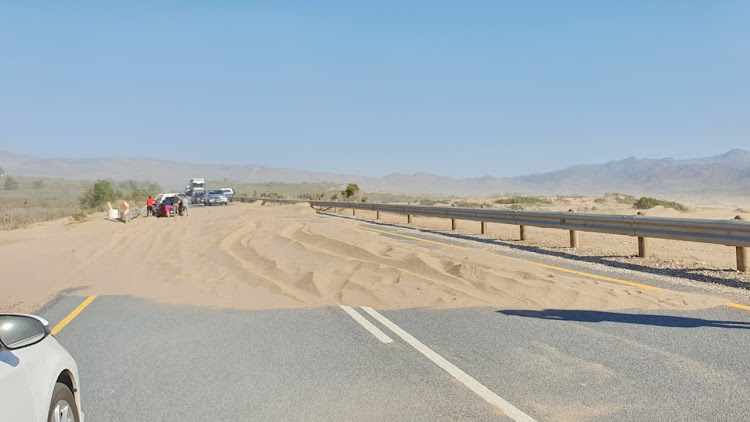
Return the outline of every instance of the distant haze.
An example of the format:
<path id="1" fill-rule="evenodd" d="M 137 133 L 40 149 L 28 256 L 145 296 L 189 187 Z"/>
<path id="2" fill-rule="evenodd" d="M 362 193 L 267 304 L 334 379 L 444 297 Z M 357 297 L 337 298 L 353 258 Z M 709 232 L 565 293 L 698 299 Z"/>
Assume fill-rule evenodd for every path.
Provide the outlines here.
<path id="1" fill-rule="evenodd" d="M 275 182 L 298 183 L 309 182 L 358 183 L 363 190 L 399 193 L 468 196 L 492 195 L 506 193 L 554 195 L 561 194 L 598 194 L 614 191 L 635 194 L 651 194 L 659 196 L 678 193 L 698 193 L 709 194 L 727 190 L 750 198 L 750 151 L 735 149 L 720 155 L 685 160 L 631 158 L 599 164 L 578 165 L 552 172 L 501 178 L 489 176 L 478 178 L 457 179 L 425 173 L 407 174 L 393 174 L 383 177 L 373 177 L 266 167 L 258 165 L 200 165 L 142 158 L 59 159 L 43 159 L 4 152 L 0 152 L 0 165 L 8 174 L 19 176 L 82 179 L 110 178 L 116 180 L 134 179 L 155 181 L 174 189 L 182 189 L 191 177 L 252 183 Z"/>

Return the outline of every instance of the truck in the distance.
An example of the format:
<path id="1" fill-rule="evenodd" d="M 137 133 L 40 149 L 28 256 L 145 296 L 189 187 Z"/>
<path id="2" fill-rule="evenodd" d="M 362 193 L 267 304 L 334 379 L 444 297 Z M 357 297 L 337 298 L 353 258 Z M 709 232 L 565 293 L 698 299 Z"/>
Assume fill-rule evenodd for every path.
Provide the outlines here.
<path id="1" fill-rule="evenodd" d="M 192 197 L 195 193 L 205 193 L 205 178 L 192 178 L 186 188 L 186 193 Z"/>

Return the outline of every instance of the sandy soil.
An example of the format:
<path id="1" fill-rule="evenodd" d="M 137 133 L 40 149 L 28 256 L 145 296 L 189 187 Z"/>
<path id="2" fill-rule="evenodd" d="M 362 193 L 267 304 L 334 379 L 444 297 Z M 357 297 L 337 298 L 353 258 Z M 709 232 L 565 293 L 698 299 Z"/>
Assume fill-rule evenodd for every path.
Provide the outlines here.
<path id="1" fill-rule="evenodd" d="M 736 269 L 736 256 L 734 248 L 720 245 L 659 239 L 648 239 L 649 259 L 637 261 L 646 265 L 664 263 L 669 260 L 667 265 L 693 269 L 704 268 L 715 270 L 724 269 Z M 557 248 L 569 248 L 569 232 L 565 230 L 526 227 L 527 241 L 519 241 L 519 226 L 489 223 L 487 234 L 489 238 L 512 241 L 516 244 Z M 638 253 L 637 237 L 621 236 L 598 233 L 579 232 L 579 250 L 593 256 L 611 256 L 632 257 Z M 623 215 L 635 215 L 639 211 L 628 205 L 609 200 L 604 203 L 585 198 L 559 198 L 554 204 L 538 206 L 526 206 L 524 210 L 533 211 L 566 212 L 571 209 L 579 213 Z M 732 220 L 738 215 L 746 221 L 750 221 L 750 213 L 747 209 L 711 204 L 702 204 L 686 203 L 691 210 L 684 212 L 659 206 L 641 212 L 650 217 L 687 218 L 699 219 Z M 441 231 L 451 231 L 451 221 L 447 219 L 414 216 L 412 227 Z M 457 234 L 476 235 L 480 233 L 480 222 L 468 221 L 458 221 Z M 389 224 L 407 225 L 406 216 L 381 213 L 381 222 Z M 374 220 L 376 213 L 358 210 L 356 216 L 363 219 Z M 472 202 L 492 204 L 491 200 L 473 198 Z M 341 210 L 340 215 L 351 215 L 352 210 Z M 495 209 L 506 209 L 502 206 L 494 206 Z"/>
<path id="2" fill-rule="evenodd" d="M 699 308 L 719 305 L 723 301 L 716 297 L 666 291 L 649 291 L 545 270 L 518 261 L 495 256 L 483 250 L 467 251 L 403 242 L 357 228 L 358 221 L 317 217 L 307 205 L 284 206 L 234 203 L 230 206 L 194 210 L 190 217 L 161 218 L 138 218 L 127 225 L 98 218 L 87 223 L 50 222 L 28 229 L 0 233 L 0 265 L 3 269 L 0 311 L 34 311 L 62 289 L 74 289 L 79 294 L 130 295 L 166 303 L 250 309 L 293 308 L 343 304 L 388 309 L 418 307 L 453 307 L 486 306 L 521 309 L 566 308 L 586 309 L 661 308 Z"/>

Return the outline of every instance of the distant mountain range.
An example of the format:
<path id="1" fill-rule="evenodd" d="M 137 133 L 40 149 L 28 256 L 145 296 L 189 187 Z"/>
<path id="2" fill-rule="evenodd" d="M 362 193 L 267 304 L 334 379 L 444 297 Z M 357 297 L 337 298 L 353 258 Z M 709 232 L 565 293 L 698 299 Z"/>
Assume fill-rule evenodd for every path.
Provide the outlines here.
<path id="1" fill-rule="evenodd" d="M 297 183 L 310 182 L 358 183 L 363 190 L 413 194 L 435 194 L 465 196 L 474 196 L 513 193 L 551 195 L 556 194 L 587 194 L 596 195 L 612 191 L 636 194 L 656 194 L 722 191 L 750 192 L 750 151 L 735 149 L 720 155 L 696 159 L 676 160 L 671 158 L 655 159 L 637 159 L 633 157 L 601 164 L 581 164 L 557 171 L 514 177 L 499 178 L 488 176 L 476 178 L 458 179 L 422 173 L 408 174 L 395 173 L 384 177 L 373 177 L 266 167 L 257 165 L 200 165 L 142 158 L 71 159 L 65 158 L 42 159 L 0 151 L 0 165 L 8 175 L 92 180 L 97 178 L 151 180 L 172 188 L 182 188 L 191 177 L 252 183 L 275 182 Z"/>

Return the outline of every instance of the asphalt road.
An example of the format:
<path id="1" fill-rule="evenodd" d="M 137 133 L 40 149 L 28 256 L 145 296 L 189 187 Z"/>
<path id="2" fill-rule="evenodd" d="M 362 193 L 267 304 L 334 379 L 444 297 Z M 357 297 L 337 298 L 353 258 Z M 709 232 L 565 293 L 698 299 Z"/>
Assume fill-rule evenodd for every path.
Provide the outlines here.
<path id="1" fill-rule="evenodd" d="M 246 311 L 166 305 L 133 297 L 97 297 L 56 336 L 77 360 L 81 374 L 83 405 L 88 421 L 153 420 L 157 421 L 290 420 L 334 421 L 343 420 L 510 420 L 508 407 L 498 406 L 495 397 L 517 410 L 516 421 L 528 417 L 540 421 L 642 421 L 747 420 L 750 413 L 750 370 L 745 362 L 750 348 L 750 311 L 726 307 L 689 311 L 626 311 L 620 312 L 499 310 L 485 307 L 450 310 L 415 309 L 378 312 L 401 331 L 396 332 L 362 308 L 351 309 L 393 341 L 385 344 L 340 307 L 293 310 Z M 85 297 L 69 290 L 38 312 L 54 325 L 84 301 Z M 465 374 L 469 381 L 454 370 L 446 370 L 446 364 Z"/>
<path id="2" fill-rule="evenodd" d="M 165 420 L 508 420 L 495 408 L 360 308 L 355 310 L 393 340 L 392 344 L 381 342 L 339 307 L 298 310 L 240 311 L 165 305 L 127 297 L 98 297 L 56 336 L 78 361 L 87 421 Z M 746 420 L 750 412 L 750 372 L 745 362 L 750 341 L 750 312 L 723 307 L 691 312 L 659 312 L 521 311 L 475 308 L 456 310 L 417 309 L 379 312 L 385 317 L 506 401 L 537 420 L 675 421 L 698 420 Z M 73 295 L 60 298 L 40 313 L 55 324 L 85 298 Z"/>

